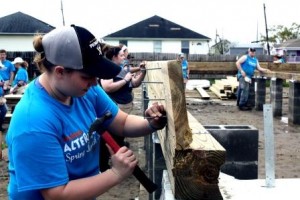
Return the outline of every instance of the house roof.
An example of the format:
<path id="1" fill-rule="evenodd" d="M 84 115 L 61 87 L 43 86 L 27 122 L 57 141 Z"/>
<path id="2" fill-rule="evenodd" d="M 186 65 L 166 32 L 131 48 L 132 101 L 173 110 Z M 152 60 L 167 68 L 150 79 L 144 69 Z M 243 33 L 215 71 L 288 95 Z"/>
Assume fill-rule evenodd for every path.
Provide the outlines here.
<path id="1" fill-rule="evenodd" d="M 232 48 L 248 48 L 246 49 L 251 48 L 255 48 L 259 49 L 264 47 L 260 44 L 256 43 L 252 43 L 250 44 L 233 44 L 229 47 Z"/>
<path id="2" fill-rule="evenodd" d="M 21 12 L 17 12 L 0 18 L 0 34 L 15 34 L 19 35 L 28 34 L 42 33 L 47 33 L 56 28 L 42 21 Z"/>
<path id="3" fill-rule="evenodd" d="M 168 38 L 195 39 L 210 40 L 210 38 L 198 33 L 184 27 L 175 23 L 165 19 L 156 15 L 154 16 L 149 18 L 132 25 L 128 27 L 108 35 L 104 37 L 104 39 L 113 38 Z"/>
<path id="4" fill-rule="evenodd" d="M 298 47 L 299 49 L 300 45 L 300 39 L 290 39 L 292 40 L 288 40 L 280 44 L 273 45 L 275 46 L 273 47 L 280 48 L 289 48 Z"/>

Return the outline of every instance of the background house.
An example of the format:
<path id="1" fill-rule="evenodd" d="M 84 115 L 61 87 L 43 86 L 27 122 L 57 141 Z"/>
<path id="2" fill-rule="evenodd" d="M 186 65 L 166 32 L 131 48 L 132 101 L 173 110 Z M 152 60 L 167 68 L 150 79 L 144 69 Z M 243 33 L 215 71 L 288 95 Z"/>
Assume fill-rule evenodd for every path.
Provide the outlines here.
<path id="1" fill-rule="evenodd" d="M 32 43 L 34 34 L 39 33 L 47 33 L 55 28 L 52 26 L 33 17 L 28 15 L 21 12 L 17 12 L 10 15 L 5 16 L 0 19 L 0 48 L 9 51 L 20 51 L 24 52 L 29 51 L 34 51 Z"/>
<path id="2" fill-rule="evenodd" d="M 211 46 L 210 50 L 210 54 L 219 55 L 224 55 L 229 53 L 229 48 L 231 44 L 231 42 L 225 39 L 226 40 L 222 40 Z"/>
<path id="3" fill-rule="evenodd" d="M 131 52 L 136 52 L 173 53 L 177 53 L 182 52 L 188 54 L 207 54 L 209 51 L 209 43 L 211 39 L 201 34 L 195 32 L 182 26 L 158 16 L 154 16 L 149 18 L 132 25 L 128 27 L 108 35 L 103 38 L 105 42 L 113 45 L 117 45 L 120 43 L 126 44 Z"/>
<path id="4" fill-rule="evenodd" d="M 229 47 L 229 52 L 227 52 L 231 55 L 238 55 L 238 56 L 246 54 L 246 53 L 250 47 L 256 49 L 256 55 L 263 55 L 268 53 L 266 51 L 265 53 L 264 47 L 259 44 L 235 44 Z"/>
<path id="5" fill-rule="evenodd" d="M 286 59 L 286 62 L 300 62 L 300 39 L 291 39 L 293 40 L 289 40 L 280 44 L 275 44 L 272 50 L 272 54 L 277 54 L 284 55 Z"/>

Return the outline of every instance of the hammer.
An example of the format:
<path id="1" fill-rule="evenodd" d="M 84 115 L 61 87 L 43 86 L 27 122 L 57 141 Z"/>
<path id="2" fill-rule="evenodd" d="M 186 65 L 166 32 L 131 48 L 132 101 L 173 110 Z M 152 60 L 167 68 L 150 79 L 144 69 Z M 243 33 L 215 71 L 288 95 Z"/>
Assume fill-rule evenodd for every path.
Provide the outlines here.
<path id="1" fill-rule="evenodd" d="M 112 137 L 108 131 L 102 129 L 103 122 L 107 119 L 109 119 L 112 115 L 110 111 L 108 111 L 103 115 L 105 116 L 96 119 L 91 125 L 88 133 L 89 135 L 96 131 L 112 149 L 115 154 L 120 148 L 120 147 L 118 144 Z M 140 168 L 137 164 L 134 169 L 133 174 L 139 182 L 143 185 L 146 190 L 150 193 L 154 192 L 158 187 L 155 183 L 150 180 Z"/>

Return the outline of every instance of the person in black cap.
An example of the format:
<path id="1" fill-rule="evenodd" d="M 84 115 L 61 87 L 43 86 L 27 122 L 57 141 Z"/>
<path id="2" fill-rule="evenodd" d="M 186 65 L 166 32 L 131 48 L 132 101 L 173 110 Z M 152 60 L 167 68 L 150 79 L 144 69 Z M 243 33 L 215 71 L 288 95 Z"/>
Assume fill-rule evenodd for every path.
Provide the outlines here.
<path id="1" fill-rule="evenodd" d="M 164 127 L 166 123 L 166 118 L 161 116 L 166 114 L 163 106 L 155 103 L 145 111 L 146 119 L 142 117 L 128 114 L 120 110 L 116 105 L 97 84 L 97 78 L 113 78 L 120 72 L 120 67 L 103 57 L 100 44 L 90 32 L 84 28 L 75 25 L 68 27 L 57 28 L 43 36 L 37 35 L 34 39 L 34 47 L 37 52 L 35 61 L 43 72 L 40 76 L 30 82 L 25 92 L 14 111 L 7 134 L 6 140 L 8 145 L 9 171 L 9 179 L 8 191 L 9 199 L 26 199 L 30 200 L 51 199 L 94 199 L 122 181 L 132 174 L 134 168 L 137 164 L 137 160 L 132 151 L 123 146 L 114 155 L 112 149 L 108 146 L 111 155 L 112 167 L 104 172 L 99 173 L 99 145 L 100 137 L 98 133 L 89 131 L 91 125 L 96 119 L 104 116 L 109 111 L 112 116 L 101 124 L 101 128 L 113 134 L 130 137 L 144 136 Z"/>
<path id="2" fill-rule="evenodd" d="M 238 71 L 237 78 L 239 82 L 239 84 L 237 92 L 237 105 L 239 109 L 243 111 L 252 109 L 252 105 L 248 105 L 249 89 L 250 83 L 251 85 L 253 75 L 254 75 L 255 70 L 258 70 L 262 72 L 270 72 L 270 70 L 268 69 L 262 68 L 259 64 L 259 62 L 255 56 L 256 49 L 254 48 L 249 48 L 248 50 L 248 54 L 243 56 L 237 60 L 236 64 Z"/>

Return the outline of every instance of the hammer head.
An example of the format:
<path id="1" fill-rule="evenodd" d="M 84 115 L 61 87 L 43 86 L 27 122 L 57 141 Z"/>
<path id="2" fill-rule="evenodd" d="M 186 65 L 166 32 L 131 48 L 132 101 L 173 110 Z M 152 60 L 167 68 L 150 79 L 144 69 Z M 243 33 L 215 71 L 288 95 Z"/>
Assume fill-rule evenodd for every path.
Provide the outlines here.
<path id="1" fill-rule="evenodd" d="M 99 133 L 100 135 L 102 131 L 103 133 L 102 126 L 105 120 L 110 118 L 111 116 L 112 118 L 112 113 L 109 111 L 108 111 L 101 117 L 96 119 L 91 125 L 89 129 L 88 134 L 90 135 L 95 131 Z"/>

